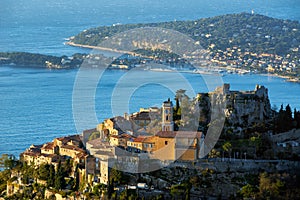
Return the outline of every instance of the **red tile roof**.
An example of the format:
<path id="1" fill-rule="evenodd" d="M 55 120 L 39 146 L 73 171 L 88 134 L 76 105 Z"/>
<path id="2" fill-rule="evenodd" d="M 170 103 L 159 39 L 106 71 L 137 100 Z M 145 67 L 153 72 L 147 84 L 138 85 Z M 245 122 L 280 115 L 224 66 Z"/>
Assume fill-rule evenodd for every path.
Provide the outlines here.
<path id="1" fill-rule="evenodd" d="M 67 149 L 80 152 L 84 152 L 86 151 L 76 146 L 70 145 L 64 145 L 60 148 L 63 149 Z"/>
<path id="2" fill-rule="evenodd" d="M 125 134 L 117 135 L 110 135 L 110 137 L 115 138 L 128 138 L 126 139 L 134 138 L 134 136 L 127 134 L 123 133 Z"/>
<path id="3" fill-rule="evenodd" d="M 35 157 L 40 155 L 42 153 L 36 152 L 23 152 L 22 154 L 21 152 L 21 157 L 23 155 Z"/>
<path id="4" fill-rule="evenodd" d="M 71 140 L 79 142 L 81 141 L 80 135 L 69 135 L 71 136 L 67 136 L 58 138 L 55 138 L 60 141 L 64 144 L 65 144 L 71 141 Z M 85 130 L 88 131 L 92 131 L 90 130 Z M 93 129 L 91 130 L 95 130 L 97 129 Z"/>
<path id="5" fill-rule="evenodd" d="M 42 148 L 40 149 L 48 149 L 52 150 L 54 147 L 54 143 L 53 142 L 49 142 L 49 143 L 44 144 Z"/>
<path id="6" fill-rule="evenodd" d="M 138 136 L 138 137 L 133 139 L 133 142 L 142 142 L 148 137 L 144 136 Z"/>
<path id="7" fill-rule="evenodd" d="M 155 135 L 162 138 L 176 138 L 174 137 L 179 138 L 179 137 L 182 138 L 196 138 L 194 137 L 200 138 L 202 134 L 202 132 L 185 131 L 160 131 Z"/>
<path id="8" fill-rule="evenodd" d="M 149 144 L 154 143 L 155 143 L 155 137 L 153 136 L 149 136 L 151 137 L 144 138 L 146 139 L 142 142 L 147 143 L 151 143 Z"/>

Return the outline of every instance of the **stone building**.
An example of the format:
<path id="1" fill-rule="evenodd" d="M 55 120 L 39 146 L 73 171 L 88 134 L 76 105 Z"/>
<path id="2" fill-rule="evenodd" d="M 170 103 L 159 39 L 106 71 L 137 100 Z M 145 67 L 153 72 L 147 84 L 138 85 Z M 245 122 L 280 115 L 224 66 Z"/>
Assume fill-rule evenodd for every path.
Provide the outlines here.
<path id="1" fill-rule="evenodd" d="M 165 101 L 162 106 L 162 131 L 174 131 L 174 127 L 173 114 L 173 107 L 172 100 L 171 102 L 169 98 L 168 101 Z"/>
<path id="2" fill-rule="evenodd" d="M 200 122 L 208 123 L 212 120 L 213 116 L 225 116 L 227 125 L 236 127 L 245 128 L 250 127 L 256 123 L 262 123 L 267 122 L 272 119 L 273 113 L 269 99 L 268 94 L 268 89 L 263 86 L 257 85 L 254 90 L 250 91 L 230 91 L 230 84 L 224 84 L 223 86 L 217 87 L 215 91 L 207 93 L 199 93 L 196 98 L 198 101 L 200 109 Z"/>

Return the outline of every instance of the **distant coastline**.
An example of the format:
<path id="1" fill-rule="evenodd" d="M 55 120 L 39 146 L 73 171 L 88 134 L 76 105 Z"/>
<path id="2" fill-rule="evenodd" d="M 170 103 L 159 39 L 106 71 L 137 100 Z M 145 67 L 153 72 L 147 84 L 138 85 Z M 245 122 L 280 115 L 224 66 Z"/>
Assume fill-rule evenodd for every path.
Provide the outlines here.
<path id="1" fill-rule="evenodd" d="M 168 71 L 177 70 L 182 72 L 195 73 L 220 73 L 223 75 L 234 73 L 241 74 L 260 74 L 282 78 L 289 82 L 300 83 L 300 59 L 294 59 L 300 56 L 299 47 L 290 40 L 300 41 L 300 22 L 276 19 L 261 15 L 245 13 L 240 14 L 231 14 L 209 18 L 205 18 L 193 21 L 186 21 L 164 22 L 145 24 L 132 24 L 105 26 L 89 29 L 82 32 L 75 36 L 69 37 L 64 44 L 70 46 L 87 49 L 92 49 L 107 52 L 117 53 L 114 61 L 110 64 L 109 69 L 115 69 L 128 70 L 140 66 L 146 66 L 144 70 L 160 71 Z M 120 50 L 96 45 L 111 36 L 131 29 L 145 27 L 155 27 L 170 28 L 185 34 L 201 44 L 207 50 L 209 57 L 209 62 L 205 63 L 200 63 L 198 68 L 193 67 L 186 58 L 181 58 L 174 53 L 162 50 L 158 47 L 149 47 L 149 49 L 139 49 L 132 51 Z M 44 67 L 51 69 L 70 69 L 80 67 L 84 59 L 88 58 L 91 59 L 89 63 L 91 67 L 96 67 L 100 64 L 96 57 L 101 57 L 101 52 L 94 55 L 83 54 L 77 53 L 72 56 L 53 56 L 33 53 L 21 52 L 6 52 L 0 54 L 0 64 L 24 66 Z M 151 66 L 158 64 L 167 66 L 165 70 L 159 67 Z M 230 19 L 239 21 L 235 28 L 232 23 Z M 278 26 L 274 27 L 267 24 L 270 23 Z M 182 28 L 178 30 L 177 24 Z M 220 29 L 226 31 L 220 33 Z M 244 38 L 248 35 L 250 39 Z M 285 38 L 289 38 L 287 43 Z"/>
<path id="2" fill-rule="evenodd" d="M 69 41 L 68 41 L 63 44 L 76 47 L 91 49 L 93 49 L 103 51 L 107 51 L 119 53 L 128 54 L 134 54 L 131 52 L 127 51 L 123 51 L 109 48 L 98 46 L 87 45 L 81 44 L 77 44 L 73 42 Z"/>
<path id="3" fill-rule="evenodd" d="M 67 56 L 56 56 L 40 54 L 36 53 L 20 52 L 0 52 L 0 66 L 3 65 L 8 65 L 15 66 L 15 65 L 27 67 L 43 68 L 54 69 L 69 69 L 76 68 L 80 67 L 81 63 L 82 63 L 84 54 L 73 54 L 75 55 L 69 57 Z"/>
<path id="4" fill-rule="evenodd" d="M 64 45 L 68 45 L 76 47 L 91 49 L 96 49 L 96 50 L 113 52 L 120 53 L 124 53 L 133 55 L 135 54 L 134 52 L 124 51 L 117 50 L 109 48 L 97 46 L 87 45 L 77 44 L 73 42 L 69 41 L 64 43 L 66 44 Z M 273 73 L 259 73 L 259 72 L 255 74 L 258 74 L 264 76 L 271 76 L 281 78 L 289 82 L 300 83 L 300 79 L 290 76 L 286 75 L 282 75 Z M 151 71 L 170 72 L 170 70 L 165 70 L 159 69 L 153 68 L 155 69 L 150 69 Z M 208 72 L 204 71 L 207 68 L 203 68 L 203 71 L 200 71 L 197 73 L 204 74 L 212 74 L 212 72 Z M 218 69 L 226 72 L 229 69 L 226 67 L 217 67 L 216 71 Z M 244 73 L 240 73 L 244 70 L 242 69 L 235 69 L 237 70 L 236 72 L 242 75 Z M 186 71 L 184 72 L 191 73 L 196 73 L 198 72 L 190 71 Z M 215 70 L 214 73 L 217 73 Z"/>
<path id="5" fill-rule="evenodd" d="M 300 41 L 300 23 L 296 21 L 278 19 L 252 13 L 241 13 L 239 14 L 230 14 L 209 18 L 204 18 L 193 21 L 179 21 L 139 24 L 130 24 L 107 26 L 102 26 L 85 30 L 76 35 L 69 38 L 67 45 L 85 48 L 109 51 L 114 51 L 114 49 L 96 46 L 99 44 L 114 35 L 132 29 L 146 27 L 159 27 L 174 30 L 185 34 L 201 44 L 209 53 L 210 61 L 216 68 L 224 70 L 230 73 L 246 73 L 271 74 L 285 79 L 291 82 L 300 82 L 300 62 L 298 58 L 300 54 L 299 47 L 294 41 Z M 133 54 L 130 52 L 124 51 L 124 53 Z M 168 59 L 167 53 L 164 57 Z"/>

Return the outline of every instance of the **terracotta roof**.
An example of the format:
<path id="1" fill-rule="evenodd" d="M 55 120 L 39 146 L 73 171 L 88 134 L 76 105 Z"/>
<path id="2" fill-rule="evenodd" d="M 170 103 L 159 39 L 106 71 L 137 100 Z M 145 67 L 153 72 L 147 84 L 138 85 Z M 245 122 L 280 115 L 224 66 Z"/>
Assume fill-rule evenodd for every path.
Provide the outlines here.
<path id="1" fill-rule="evenodd" d="M 146 137 L 144 141 L 142 142 L 147 143 L 155 143 L 155 137 L 153 136 L 149 136 L 151 137 Z"/>
<path id="2" fill-rule="evenodd" d="M 31 149 L 36 148 L 40 148 L 44 145 L 43 144 L 39 145 L 35 145 L 33 143 L 30 147 Z"/>
<path id="3" fill-rule="evenodd" d="M 35 157 L 40 155 L 40 153 L 38 152 L 25 152 L 21 153 L 21 155 L 32 156 L 33 157 L 34 156 Z"/>
<path id="4" fill-rule="evenodd" d="M 138 137 L 133 139 L 133 142 L 143 142 L 146 138 L 146 136 L 138 136 Z"/>
<path id="5" fill-rule="evenodd" d="M 84 158 L 89 154 L 83 153 L 79 153 L 78 155 L 77 153 L 77 158 Z"/>
<path id="6" fill-rule="evenodd" d="M 39 153 L 41 152 L 41 149 L 39 148 L 32 148 L 32 147 L 28 149 L 24 152 L 28 152 Z"/>
<path id="7" fill-rule="evenodd" d="M 42 148 L 40 149 L 51 149 L 51 151 L 54 147 L 54 143 L 53 142 L 49 142 L 49 143 L 44 144 Z"/>
<path id="8" fill-rule="evenodd" d="M 86 151 L 76 146 L 70 145 L 64 145 L 60 147 L 62 148 L 60 149 L 67 149 L 80 152 L 84 152 Z"/>
<path id="9" fill-rule="evenodd" d="M 128 138 L 128 139 L 132 138 L 136 138 L 135 137 L 129 134 L 121 134 L 120 136 L 123 138 Z"/>
<path id="10" fill-rule="evenodd" d="M 58 158 L 61 156 L 54 154 L 42 154 L 38 157 L 45 157 L 54 158 Z"/>
<path id="11" fill-rule="evenodd" d="M 174 137 L 179 138 L 196 138 L 194 137 L 200 138 L 202 134 L 202 132 L 185 131 L 160 131 L 155 135 L 162 138 L 176 138 Z"/>
<path id="12" fill-rule="evenodd" d="M 81 140 L 80 135 L 69 135 L 71 136 L 59 137 L 61 138 L 56 138 L 57 140 L 62 141 L 63 144 L 65 144 L 71 141 L 71 140 L 80 142 Z M 97 130 L 95 129 L 90 129 L 93 130 Z M 87 130 L 85 131 L 89 131 L 91 130 Z M 85 132 L 84 130 L 83 132 Z"/>
<path id="13" fill-rule="evenodd" d="M 125 134 L 115 135 L 110 135 L 110 137 L 115 138 L 128 138 L 126 139 L 134 138 L 134 136 L 127 134 L 123 133 Z"/>

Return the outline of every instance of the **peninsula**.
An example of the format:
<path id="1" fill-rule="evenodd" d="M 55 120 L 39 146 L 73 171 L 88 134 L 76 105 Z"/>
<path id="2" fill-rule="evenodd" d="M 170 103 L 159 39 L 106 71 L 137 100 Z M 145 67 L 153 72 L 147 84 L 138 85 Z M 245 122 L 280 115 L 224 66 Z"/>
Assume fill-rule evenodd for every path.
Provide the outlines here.
<path id="1" fill-rule="evenodd" d="M 53 69 L 66 69 L 79 68 L 82 63 L 85 55 L 83 54 L 75 54 L 72 56 L 63 56 L 57 57 L 59 56 L 45 55 L 36 53 L 20 52 L 0 52 L 0 65 L 8 65 L 13 66 L 17 65 L 19 67 L 23 66 L 26 67 L 44 68 Z"/>
<path id="2" fill-rule="evenodd" d="M 214 64 L 216 68 L 220 67 L 230 73 L 233 72 L 243 70 L 242 72 L 265 73 L 272 74 L 283 77 L 295 82 L 299 81 L 300 67 L 300 63 L 299 59 L 300 55 L 300 23 L 296 21 L 277 19 L 257 14 L 242 13 L 238 14 L 231 14 L 191 21 L 178 21 L 141 24 L 132 24 L 105 26 L 89 29 L 69 38 L 68 45 L 90 48 L 101 49 L 98 45 L 116 34 L 136 28 L 147 27 L 159 27 L 178 31 L 190 37 L 199 43 L 202 47 L 208 51 L 210 57 L 210 61 Z"/>
<path id="3" fill-rule="evenodd" d="M 300 82 L 300 50 L 300 23 L 296 21 L 277 19 L 257 14 L 241 13 L 239 14 L 231 14 L 191 21 L 178 21 L 141 24 L 118 24 L 110 26 L 103 26 L 86 30 L 75 36 L 70 37 L 66 45 L 95 49 L 102 51 L 116 51 L 116 49 L 98 46 L 98 44 L 108 39 L 116 34 L 136 28 L 149 27 L 158 27 L 175 30 L 188 36 L 201 45 L 207 52 L 209 63 L 201 63 L 201 66 L 196 68 L 184 58 L 172 52 L 151 46 L 144 48 L 138 48 L 132 52 L 122 51 L 118 51 L 123 56 L 111 58 L 109 68 L 126 70 L 140 66 L 147 70 L 156 70 L 155 65 L 164 65 L 166 71 L 171 70 L 181 70 L 186 72 L 199 73 L 213 72 L 238 73 L 242 74 L 249 73 L 255 73 L 272 75 L 281 77 L 293 82 Z M 87 59 L 87 66 L 96 67 L 100 64 L 99 59 L 104 55 L 95 55 L 75 54 L 72 56 L 53 56 L 22 52 L 7 52 L 5 53 L 0 53 L 0 64 L 36 67 L 44 67 L 52 69 L 63 69 L 76 68 L 80 67 L 83 61 Z"/>

